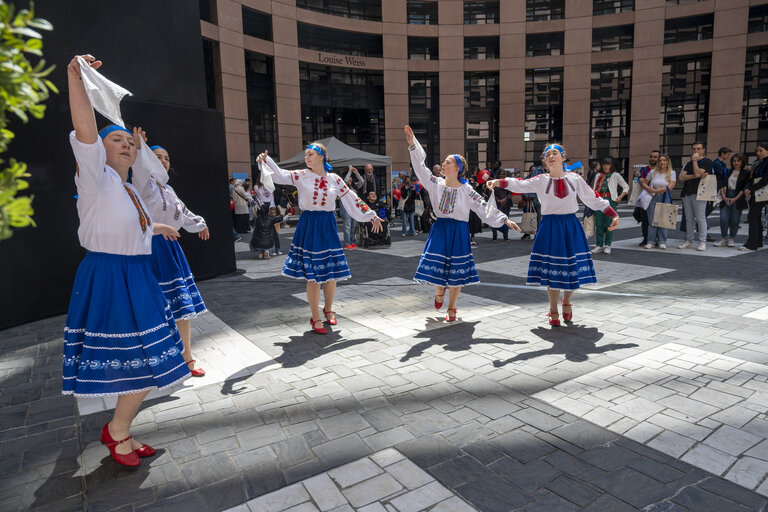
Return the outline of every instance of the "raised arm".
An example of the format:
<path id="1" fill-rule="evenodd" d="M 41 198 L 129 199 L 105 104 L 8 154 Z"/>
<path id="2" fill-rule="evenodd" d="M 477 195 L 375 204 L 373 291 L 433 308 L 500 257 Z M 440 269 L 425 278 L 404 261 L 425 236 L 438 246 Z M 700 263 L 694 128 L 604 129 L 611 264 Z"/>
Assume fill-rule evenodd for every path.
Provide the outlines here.
<path id="1" fill-rule="evenodd" d="M 424 162 L 426 157 L 424 150 L 416 138 L 410 126 L 405 126 L 406 137 L 409 147 L 410 158 L 413 169 L 421 184 L 423 184 L 429 194 L 436 194 L 438 180 L 426 166 Z"/>
<path id="2" fill-rule="evenodd" d="M 268 154 L 266 151 L 257 157 L 257 161 L 261 174 L 261 180 L 265 187 L 270 191 L 274 191 L 274 183 L 295 186 L 301 171 L 291 171 L 280 168 Z"/>
<path id="3" fill-rule="evenodd" d="M 84 55 L 82 56 L 75 56 L 70 62 L 67 69 L 68 73 L 69 100 L 71 117 L 76 136 L 78 141 L 87 144 L 92 144 L 98 141 L 98 133 L 93 108 L 88 97 L 82 80 L 80 67 L 84 61 L 94 69 L 98 69 L 103 63 L 97 60 L 91 55 Z"/>

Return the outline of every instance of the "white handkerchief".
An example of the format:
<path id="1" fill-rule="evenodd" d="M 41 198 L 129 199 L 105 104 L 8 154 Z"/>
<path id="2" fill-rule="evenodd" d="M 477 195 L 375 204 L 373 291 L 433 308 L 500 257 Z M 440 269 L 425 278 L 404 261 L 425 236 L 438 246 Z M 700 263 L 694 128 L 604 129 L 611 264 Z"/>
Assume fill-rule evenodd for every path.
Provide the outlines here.
<path id="1" fill-rule="evenodd" d="M 90 66 L 82 57 L 78 57 L 78 61 L 81 71 L 81 75 L 85 88 L 86 92 L 93 107 L 97 111 L 112 122 L 122 127 L 124 123 L 122 119 L 120 108 L 120 102 L 125 95 L 133 95 L 129 91 L 107 79 Z"/>

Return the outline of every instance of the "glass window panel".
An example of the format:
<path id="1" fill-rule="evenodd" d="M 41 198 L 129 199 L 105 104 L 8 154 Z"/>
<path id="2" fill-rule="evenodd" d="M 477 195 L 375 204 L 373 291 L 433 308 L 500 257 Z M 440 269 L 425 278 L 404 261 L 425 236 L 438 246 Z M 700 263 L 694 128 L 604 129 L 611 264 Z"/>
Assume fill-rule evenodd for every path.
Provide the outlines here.
<path id="1" fill-rule="evenodd" d="M 590 157 L 599 159 L 610 156 L 617 160 L 619 167 L 624 170 L 628 169 L 631 104 L 631 74 L 632 64 L 628 62 L 619 64 L 593 65 L 591 75 L 591 111 L 590 134 Z"/>
<path id="2" fill-rule="evenodd" d="M 383 53 L 382 39 L 381 35 L 338 30 L 330 28 L 302 23 L 297 23 L 298 35 L 298 44 L 300 48 L 332 53 L 371 57 L 382 57 Z"/>
<path id="3" fill-rule="evenodd" d="M 712 39 L 713 33 L 714 14 L 710 13 L 705 15 L 680 18 L 668 19 L 665 22 L 664 44 L 669 44 L 683 42 Z"/>
<path id="4" fill-rule="evenodd" d="M 296 0 L 296 6 L 300 8 L 311 10 L 328 14 L 372 21 L 381 21 L 381 0 Z"/>
<path id="5" fill-rule="evenodd" d="M 614 27 L 600 28 L 594 28 L 592 34 L 592 52 L 624 49 L 633 47 L 634 25 L 623 25 Z"/>
<path id="6" fill-rule="evenodd" d="M 489 37 L 464 37 L 464 59 L 466 60 L 479 59 L 477 60 L 494 59 L 499 58 L 499 37 L 495 36 Z"/>
<path id="7" fill-rule="evenodd" d="M 741 151 L 750 156 L 754 155 L 757 144 L 768 140 L 768 46 L 749 48 L 747 49 L 742 116 L 742 142 Z"/>
<path id="8" fill-rule="evenodd" d="M 465 109 L 465 158 L 471 170 L 483 167 L 490 167 L 498 158 L 499 153 L 498 144 L 499 122 L 499 72 L 464 72 Z"/>
<path id="9" fill-rule="evenodd" d="M 542 69 L 526 69 L 525 86 L 525 126 L 524 130 L 525 160 L 524 168 L 540 164 L 540 155 L 548 141 L 562 141 L 562 123 L 563 107 L 562 103 L 563 87 L 563 68 L 546 68 Z"/>
<path id="10" fill-rule="evenodd" d="M 242 8 L 243 32 L 246 35 L 270 41 L 272 40 L 272 32 L 271 15 L 260 12 L 244 6 Z"/>
<path id="11" fill-rule="evenodd" d="M 245 50 L 245 55 L 247 96 L 249 131 L 251 163 L 252 173 L 258 168 L 255 158 L 266 149 L 275 159 L 279 160 L 277 148 L 277 120 L 276 115 L 273 64 L 274 58 Z"/>
<path id="12" fill-rule="evenodd" d="M 544 20 L 563 19 L 565 14 L 565 0 L 526 0 L 526 21 L 537 21 Z"/>
<path id="13" fill-rule="evenodd" d="M 598 15 L 611 14 L 630 11 L 634 11 L 634 0 L 593 0 L 593 15 Z"/>
<path id="14" fill-rule="evenodd" d="M 407 9 L 408 23 L 413 24 L 432 25 L 438 23 L 438 5 L 437 0 L 431 1 L 417 1 L 407 0 Z"/>
<path id="15" fill-rule="evenodd" d="M 409 72 L 409 119 L 410 125 L 419 141 L 426 145 L 427 161 L 428 166 L 441 162 L 440 149 L 439 110 L 439 75 L 435 73 L 425 73 Z"/>
<path id="16" fill-rule="evenodd" d="M 531 57 L 539 56 L 560 55 L 563 53 L 564 41 L 564 32 L 554 32 L 552 33 L 526 34 L 526 56 Z"/>
<path id="17" fill-rule="evenodd" d="M 434 60 L 439 58 L 439 46 L 437 37 L 420 37 L 408 36 L 408 59 Z"/>
<path id="18" fill-rule="evenodd" d="M 749 8 L 748 32 L 751 33 L 763 32 L 768 31 L 768 4 L 761 5 L 753 6 Z"/>
<path id="19" fill-rule="evenodd" d="M 500 1 L 464 1 L 464 24 L 492 24 L 499 23 L 500 5 Z"/>

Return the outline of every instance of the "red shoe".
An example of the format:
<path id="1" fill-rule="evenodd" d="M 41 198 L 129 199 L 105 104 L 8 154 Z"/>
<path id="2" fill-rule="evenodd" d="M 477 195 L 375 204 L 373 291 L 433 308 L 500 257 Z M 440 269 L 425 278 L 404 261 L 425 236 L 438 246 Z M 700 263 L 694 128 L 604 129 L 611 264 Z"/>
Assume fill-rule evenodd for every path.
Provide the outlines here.
<path id="1" fill-rule="evenodd" d="M 322 326 L 322 321 L 320 320 L 316 320 L 316 321 L 312 318 L 310 318 L 310 324 L 315 333 L 322 334 L 327 334 L 327 332 L 326 328 Z M 315 327 L 316 322 L 317 323 L 319 322 L 321 323 L 321 327 L 319 328 Z"/>
<path id="2" fill-rule="evenodd" d="M 560 326 L 559 314 L 556 312 L 550 312 L 549 314 L 548 312 L 549 324 L 552 326 Z"/>
<path id="3" fill-rule="evenodd" d="M 435 309 L 439 310 L 442 306 L 444 302 L 444 299 L 439 302 L 438 302 L 437 298 L 435 298 L 434 303 Z M 443 287 L 443 294 L 438 297 L 443 298 L 444 298 L 445 293 L 447 288 L 445 287 Z"/>
<path id="4" fill-rule="evenodd" d="M 351 250 L 355 248 L 351 245 L 353 244 L 348 244 L 344 246 L 344 249 Z"/>
<path id="5" fill-rule="evenodd" d="M 335 317 L 335 312 L 333 311 L 326 311 L 323 307 L 323 312 L 326 318 L 326 321 L 331 325 L 337 325 L 337 320 Z M 334 315 L 333 318 L 329 318 L 329 315 Z"/>
<path id="6" fill-rule="evenodd" d="M 190 368 L 191 375 L 195 377 L 201 377 L 205 375 L 206 373 L 203 369 L 199 368 L 193 369 Z M 189 366 L 192 362 L 193 364 L 197 361 L 193 359 L 186 363 Z"/>
<path id="7" fill-rule="evenodd" d="M 566 304 L 562 298 L 561 302 L 563 310 L 563 319 L 566 323 L 571 321 L 573 317 L 572 312 L 572 306 L 570 303 Z M 569 308 L 569 310 L 567 313 L 565 308 Z"/>
<path id="8" fill-rule="evenodd" d="M 450 314 L 451 308 L 448 308 L 447 311 L 448 314 L 446 315 L 445 320 L 448 322 L 452 322 L 456 320 L 457 318 L 457 309 L 453 307 L 453 315 Z"/>
<path id="9" fill-rule="evenodd" d="M 142 444 L 142 446 L 134 452 L 141 458 L 148 457 L 152 456 L 156 454 L 156 450 L 150 446 L 145 444 Z"/>
<path id="10" fill-rule="evenodd" d="M 355 244 L 350 244 L 349 247 L 350 250 L 354 250 L 355 249 L 359 247 Z"/>
<path id="11" fill-rule="evenodd" d="M 108 423 L 103 426 L 101 436 L 101 443 L 105 445 L 109 450 L 112 457 L 117 463 L 125 466 L 134 467 L 140 465 L 140 459 L 136 451 L 132 451 L 128 454 L 120 454 L 116 452 L 116 445 L 132 440 L 132 435 L 119 441 L 115 441 L 111 436 L 108 428 L 110 423 Z"/>

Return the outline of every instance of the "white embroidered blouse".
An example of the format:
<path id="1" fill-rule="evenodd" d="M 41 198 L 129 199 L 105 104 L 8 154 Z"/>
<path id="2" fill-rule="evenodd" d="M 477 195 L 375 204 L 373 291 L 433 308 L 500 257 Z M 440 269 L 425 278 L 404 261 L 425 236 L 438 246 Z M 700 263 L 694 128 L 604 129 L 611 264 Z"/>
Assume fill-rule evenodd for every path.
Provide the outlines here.
<path id="1" fill-rule="evenodd" d="M 559 215 L 576 213 L 579 209 L 577 197 L 587 206 L 596 211 L 601 211 L 611 218 L 618 215 L 607 200 L 596 196 L 595 192 L 580 175 L 574 172 L 567 172 L 563 178 L 553 178 L 548 174 L 542 174 L 524 180 L 518 179 L 504 179 L 500 180 L 499 186 L 515 193 L 536 193 L 541 204 L 541 215 Z M 561 192 L 556 194 L 557 189 Z"/>
<path id="2" fill-rule="evenodd" d="M 125 183 L 116 171 L 106 164 L 106 152 L 101 138 L 91 144 L 79 142 L 73 129 L 69 137 L 78 167 L 75 182 L 77 189 L 77 208 L 80 221 L 78 235 L 81 246 L 89 251 L 125 255 L 142 255 L 151 254 L 151 243 L 153 232 L 152 221 L 136 189 L 130 183 Z"/>
<path id="3" fill-rule="evenodd" d="M 435 215 L 439 218 L 448 218 L 468 222 L 470 210 L 474 211 L 484 222 L 493 227 L 501 227 L 509 218 L 497 209 L 494 201 L 488 203 L 467 183 L 455 188 L 446 186 L 444 178 L 435 177 L 424 163 L 426 153 L 414 136 L 414 145 L 409 148 L 411 163 L 421 185 L 425 187 L 432 201 Z"/>
<path id="4" fill-rule="evenodd" d="M 144 142 L 138 152 L 133 167 L 133 183 L 148 208 L 150 216 L 156 222 L 166 224 L 178 230 L 182 228 L 191 233 L 196 233 L 204 230 L 207 226 L 204 218 L 191 212 L 179 198 L 171 186 L 166 184 L 169 176 L 160 162 Z"/>
<path id="5" fill-rule="evenodd" d="M 371 221 L 377 216 L 344 182 L 340 176 L 331 173 L 321 176 L 308 169 L 295 171 L 280 168 L 268 155 L 266 161 L 259 164 L 263 181 L 265 173 L 275 183 L 293 186 L 297 188 L 300 210 L 333 212 L 335 208 L 335 203 L 337 196 L 341 201 L 345 209 L 357 222 L 366 222 Z"/>

